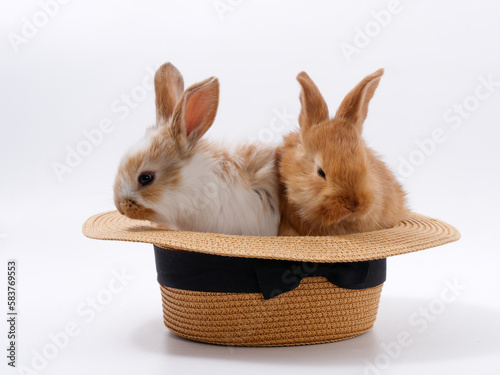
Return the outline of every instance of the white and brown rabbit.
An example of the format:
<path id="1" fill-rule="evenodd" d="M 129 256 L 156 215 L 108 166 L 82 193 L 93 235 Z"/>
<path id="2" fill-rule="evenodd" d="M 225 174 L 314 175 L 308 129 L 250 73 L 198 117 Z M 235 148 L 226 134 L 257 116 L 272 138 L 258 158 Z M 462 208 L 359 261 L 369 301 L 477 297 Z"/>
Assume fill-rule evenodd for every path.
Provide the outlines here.
<path id="1" fill-rule="evenodd" d="M 185 90 L 182 76 L 172 64 L 166 63 L 157 70 L 154 81 L 156 98 L 157 124 L 146 131 L 144 137 L 122 158 L 114 188 L 114 201 L 119 212 L 133 219 L 149 220 L 167 228 L 191 231 L 246 235 L 276 236 L 280 221 L 276 148 L 257 144 L 243 144 L 226 147 L 201 138 L 214 122 L 218 106 L 219 94 L 219 81 L 213 77 L 193 85 Z"/>
<path id="2" fill-rule="evenodd" d="M 362 80 L 344 99 L 334 117 L 330 118 L 327 105 L 316 85 L 304 71 L 296 77 L 302 88 L 300 98 L 302 108 L 299 117 L 300 131 L 288 135 L 280 152 L 281 210 L 283 214 L 278 235 L 339 235 L 370 231 L 393 227 L 403 219 L 407 213 L 405 194 L 394 176 L 380 159 L 365 143 L 362 137 L 362 128 L 368 112 L 368 106 L 383 74 L 382 68 Z"/>

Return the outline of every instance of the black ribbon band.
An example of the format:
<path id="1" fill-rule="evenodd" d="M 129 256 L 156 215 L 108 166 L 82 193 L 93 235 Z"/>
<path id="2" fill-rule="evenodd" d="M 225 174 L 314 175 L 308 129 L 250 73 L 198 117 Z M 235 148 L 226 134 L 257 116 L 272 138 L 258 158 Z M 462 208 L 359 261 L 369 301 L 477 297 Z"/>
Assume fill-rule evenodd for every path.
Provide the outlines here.
<path id="1" fill-rule="evenodd" d="M 240 293 L 261 293 L 266 300 L 294 289 L 299 286 L 301 280 L 306 277 L 323 276 L 336 286 L 347 289 L 364 289 L 378 286 L 386 280 L 386 259 L 346 263 L 316 263 L 220 256 L 207 254 L 166 249 L 155 247 L 155 258 L 159 284 L 164 286 L 178 289 L 205 292 Z"/>

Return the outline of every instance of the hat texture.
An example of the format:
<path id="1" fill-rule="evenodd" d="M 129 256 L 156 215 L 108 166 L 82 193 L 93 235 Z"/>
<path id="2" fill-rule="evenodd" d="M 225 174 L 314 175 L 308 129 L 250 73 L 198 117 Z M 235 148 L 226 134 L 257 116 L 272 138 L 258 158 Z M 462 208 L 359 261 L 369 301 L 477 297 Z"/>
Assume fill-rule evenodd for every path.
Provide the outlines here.
<path id="1" fill-rule="evenodd" d="M 371 329 L 375 321 L 382 289 L 382 285 L 362 290 L 350 290 L 337 287 L 321 277 L 305 278 L 297 289 L 266 301 L 259 293 L 210 293 L 180 290 L 161 286 L 164 323 L 175 334 L 193 340 L 213 344 L 237 346 L 284 346 L 314 344 L 343 340 L 357 336 Z"/>

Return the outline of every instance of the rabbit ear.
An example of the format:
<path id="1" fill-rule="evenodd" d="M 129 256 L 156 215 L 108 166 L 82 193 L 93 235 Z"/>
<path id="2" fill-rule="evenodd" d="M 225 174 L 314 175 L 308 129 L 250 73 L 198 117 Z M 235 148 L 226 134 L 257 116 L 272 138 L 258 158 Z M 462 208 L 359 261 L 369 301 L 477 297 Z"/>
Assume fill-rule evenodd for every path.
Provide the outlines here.
<path id="1" fill-rule="evenodd" d="M 191 86 L 184 93 L 175 109 L 171 127 L 171 132 L 175 139 L 182 145 L 192 146 L 204 135 L 214 122 L 218 107 L 219 97 L 219 82 L 217 78 L 211 76 L 211 78 Z"/>
<path id="2" fill-rule="evenodd" d="M 156 102 L 156 118 L 157 124 L 161 124 L 166 123 L 173 113 L 175 107 L 184 90 L 184 84 L 182 76 L 175 66 L 170 63 L 165 63 L 156 71 L 154 79 Z"/>
<path id="3" fill-rule="evenodd" d="M 313 125 L 328 119 L 329 117 L 329 113 L 327 105 L 319 90 L 312 80 L 305 72 L 298 73 L 297 79 L 302 88 L 300 95 L 300 100 L 302 108 L 299 117 L 299 123 L 302 130 L 306 130 Z"/>
<path id="4" fill-rule="evenodd" d="M 345 97 L 336 113 L 335 118 L 341 118 L 350 122 L 360 131 L 367 116 L 369 103 L 373 96 L 381 78 L 384 72 L 384 69 L 380 69 L 366 77 L 353 89 Z"/>

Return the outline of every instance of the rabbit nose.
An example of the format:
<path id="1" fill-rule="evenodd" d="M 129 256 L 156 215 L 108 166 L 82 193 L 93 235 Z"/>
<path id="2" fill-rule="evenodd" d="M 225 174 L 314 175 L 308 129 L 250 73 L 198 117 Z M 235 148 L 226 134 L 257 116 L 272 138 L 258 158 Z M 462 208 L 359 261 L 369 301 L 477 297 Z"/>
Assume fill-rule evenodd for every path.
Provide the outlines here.
<path id="1" fill-rule="evenodd" d="M 359 201 L 355 198 L 343 197 L 343 199 L 345 203 L 347 208 L 352 212 L 354 212 L 359 206 Z"/>
<path id="2" fill-rule="evenodd" d="M 121 201 L 120 201 L 118 205 L 117 206 L 118 211 L 122 214 L 128 216 L 132 212 L 136 210 L 137 206 L 136 202 L 130 199 L 125 199 Z"/>

